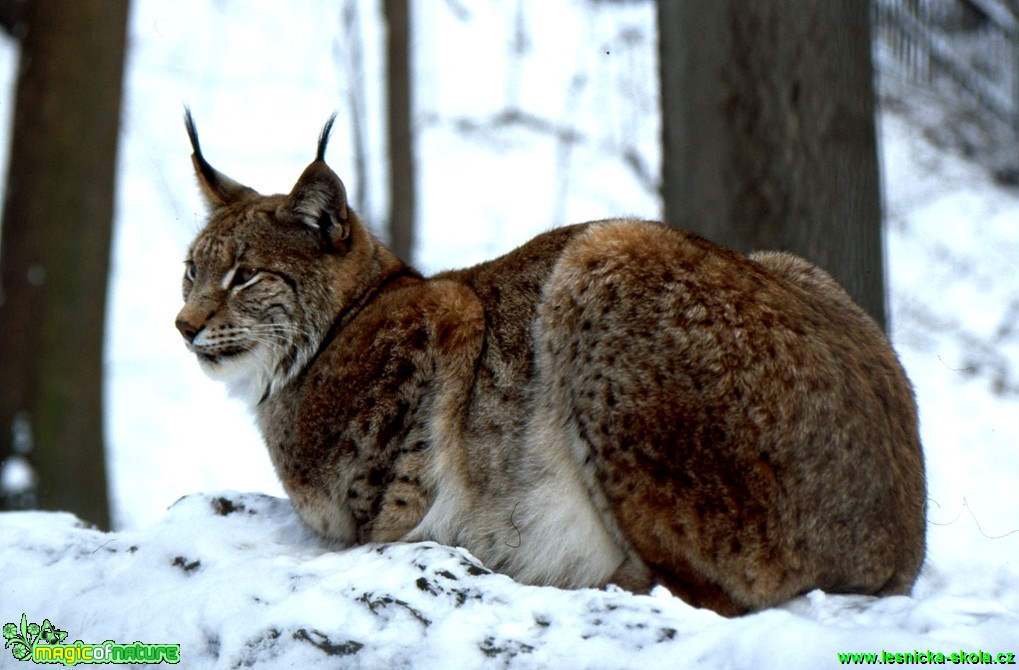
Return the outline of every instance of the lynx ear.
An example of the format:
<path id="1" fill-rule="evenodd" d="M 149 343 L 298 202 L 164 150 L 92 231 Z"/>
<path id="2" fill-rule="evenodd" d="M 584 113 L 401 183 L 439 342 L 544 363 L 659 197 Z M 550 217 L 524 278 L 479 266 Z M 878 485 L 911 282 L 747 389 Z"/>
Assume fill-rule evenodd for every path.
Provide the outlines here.
<path id="1" fill-rule="evenodd" d="M 254 195 L 258 195 L 256 191 L 235 181 L 213 168 L 206 160 L 202 154 L 196 128 L 190 110 L 185 106 L 185 126 L 193 149 L 192 160 L 202 192 L 208 204 L 213 210 Z"/>
<path id="2" fill-rule="evenodd" d="M 315 160 L 305 169 L 290 193 L 277 210 L 279 217 L 294 219 L 304 226 L 319 232 L 322 238 L 333 248 L 338 250 L 344 247 L 343 242 L 349 237 L 351 224 L 344 185 L 340 179 L 324 161 L 325 149 L 335 117 L 335 114 L 326 124 L 320 136 Z"/>

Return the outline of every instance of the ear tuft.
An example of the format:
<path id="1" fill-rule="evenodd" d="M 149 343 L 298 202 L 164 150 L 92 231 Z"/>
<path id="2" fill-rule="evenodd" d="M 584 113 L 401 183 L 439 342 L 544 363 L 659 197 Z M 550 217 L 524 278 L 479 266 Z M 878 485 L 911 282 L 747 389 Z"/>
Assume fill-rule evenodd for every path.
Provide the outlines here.
<path id="1" fill-rule="evenodd" d="M 185 105 L 185 114 L 184 118 L 186 130 L 193 150 L 192 160 L 203 195 L 211 208 L 216 209 L 257 194 L 254 190 L 239 183 L 221 173 L 212 167 L 203 156 L 200 145 L 197 130 L 189 108 Z"/>
<path id="2" fill-rule="evenodd" d="M 316 160 L 319 161 L 325 162 L 325 153 L 328 142 L 336 117 L 336 113 L 333 113 L 327 121 L 322 130 L 319 137 L 316 156 Z"/>

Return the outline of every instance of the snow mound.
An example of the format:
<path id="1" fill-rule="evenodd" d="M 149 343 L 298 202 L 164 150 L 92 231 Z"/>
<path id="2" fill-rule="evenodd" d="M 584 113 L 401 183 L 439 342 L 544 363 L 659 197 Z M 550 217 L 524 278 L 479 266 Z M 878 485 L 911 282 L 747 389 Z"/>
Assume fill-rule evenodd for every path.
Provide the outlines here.
<path id="1" fill-rule="evenodd" d="M 1004 652 L 999 644 L 1019 630 L 1018 602 L 1002 603 L 1002 592 L 1014 592 L 1015 573 L 980 582 L 968 593 L 949 593 L 936 570 L 928 569 L 912 597 L 875 598 L 811 593 L 779 608 L 731 620 L 690 606 L 659 588 L 650 595 L 634 595 L 618 589 L 573 591 L 522 585 L 488 570 L 466 551 L 429 543 L 372 545 L 333 551 L 299 521 L 288 500 L 258 494 L 228 493 L 186 496 L 172 506 L 161 522 L 146 529 L 104 533 L 89 528 L 67 513 L 31 512 L 0 514 L 0 566 L 6 566 L 0 597 L 5 622 L 48 620 L 69 633 L 67 641 L 180 644 L 181 666 L 189 668 L 414 668 L 650 668 L 823 667 L 839 665 L 838 652 Z M 13 662 L 4 652 L 0 666 Z"/>

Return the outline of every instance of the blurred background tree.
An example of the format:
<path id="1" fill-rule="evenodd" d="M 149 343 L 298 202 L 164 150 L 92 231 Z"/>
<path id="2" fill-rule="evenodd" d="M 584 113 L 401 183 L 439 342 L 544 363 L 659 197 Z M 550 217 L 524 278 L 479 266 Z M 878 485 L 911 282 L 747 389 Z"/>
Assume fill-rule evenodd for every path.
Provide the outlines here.
<path id="1" fill-rule="evenodd" d="M 0 246 L 0 397 L 0 460 L 19 459 L 20 481 L 6 483 L 2 500 L 4 509 L 33 508 L 70 511 L 103 528 L 110 526 L 103 435 L 103 343 L 128 4 L 128 0 L 27 0 L 17 4 L 17 17 L 9 21 L 20 40 L 20 58 Z"/>
<path id="2" fill-rule="evenodd" d="M 658 15 L 663 142 L 663 188 L 665 219 L 672 225 L 696 231 L 735 250 L 777 249 L 797 253 L 829 271 L 884 329 L 886 322 L 881 200 L 875 121 L 874 72 L 871 57 L 870 3 L 850 0 L 805 3 L 795 0 L 696 2 L 689 0 L 658 0 Z"/>
<path id="3" fill-rule="evenodd" d="M 386 75 L 390 208 L 389 212 L 388 241 L 391 248 L 405 262 L 413 262 L 415 217 L 416 212 L 415 143 L 412 125 L 413 111 L 411 46 L 411 13 L 408 0 L 384 0 L 384 12 L 387 30 L 386 55 Z"/>

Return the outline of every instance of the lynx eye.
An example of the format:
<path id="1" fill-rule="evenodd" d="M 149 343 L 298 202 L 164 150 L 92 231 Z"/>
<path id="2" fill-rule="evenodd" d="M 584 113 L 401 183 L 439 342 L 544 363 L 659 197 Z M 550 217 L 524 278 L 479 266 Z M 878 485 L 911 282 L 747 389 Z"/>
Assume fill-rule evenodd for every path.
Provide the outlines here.
<path id="1" fill-rule="evenodd" d="M 235 288 L 244 287 L 252 283 L 261 274 L 258 269 L 246 266 L 238 266 L 233 270 L 232 275 L 228 275 L 229 280 L 227 283 L 230 288 Z"/>
<path id="2" fill-rule="evenodd" d="M 185 262 L 185 270 L 184 277 L 187 282 L 193 283 L 196 278 L 196 266 L 194 262 L 189 260 Z"/>

